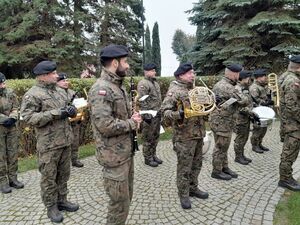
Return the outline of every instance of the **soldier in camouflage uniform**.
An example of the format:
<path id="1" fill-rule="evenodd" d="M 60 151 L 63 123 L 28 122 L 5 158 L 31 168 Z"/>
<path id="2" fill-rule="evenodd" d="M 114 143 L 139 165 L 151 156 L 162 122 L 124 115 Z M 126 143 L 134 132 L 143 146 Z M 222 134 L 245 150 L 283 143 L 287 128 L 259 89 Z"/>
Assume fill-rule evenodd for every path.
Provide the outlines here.
<path id="1" fill-rule="evenodd" d="M 234 121 L 234 114 L 238 112 L 240 107 L 246 106 L 248 103 L 248 98 L 243 95 L 239 90 L 234 88 L 239 77 L 239 74 L 242 69 L 242 66 L 238 64 L 229 64 L 225 70 L 225 76 L 218 82 L 214 85 L 213 90 L 216 96 L 217 106 L 215 110 L 210 114 L 209 123 L 214 135 L 215 142 L 215 146 L 213 152 L 213 170 L 211 176 L 213 178 L 225 180 L 229 180 L 232 178 L 236 178 L 239 176 L 228 167 L 228 161 L 227 154 L 231 139 Z"/>
<path id="2" fill-rule="evenodd" d="M 89 101 L 91 108 L 91 120 L 94 136 L 96 143 L 96 158 L 103 167 L 103 181 L 105 190 L 109 198 L 108 212 L 106 224 L 111 225 L 121 225 L 125 224 L 129 212 L 129 208 L 133 194 L 133 185 L 134 167 L 133 154 L 132 150 L 133 146 L 132 131 L 137 129 L 138 125 L 142 120 L 140 114 L 136 113 L 132 114 L 132 110 L 129 98 L 123 83 L 129 67 L 127 60 L 128 51 L 126 47 L 121 45 L 110 45 L 103 48 L 100 53 L 100 59 L 103 67 L 101 76 L 91 88 L 89 94 Z"/>
<path id="3" fill-rule="evenodd" d="M 56 63 L 49 61 L 42 61 L 34 67 L 33 72 L 37 77 L 37 84 L 27 91 L 23 98 L 21 108 L 21 115 L 25 122 L 31 125 L 35 128 L 35 132 L 37 141 L 37 146 L 38 164 L 41 175 L 41 194 L 44 205 L 47 207 L 47 214 L 52 222 L 62 222 L 63 216 L 59 210 L 64 210 L 72 212 L 78 210 L 79 206 L 67 200 L 68 189 L 67 184 L 70 174 L 70 157 L 71 151 L 70 146 L 73 139 L 71 127 L 67 118 L 76 116 L 76 108 L 73 106 L 68 106 L 63 90 L 56 86 L 58 76 L 56 72 Z"/>
<path id="4" fill-rule="evenodd" d="M 17 98 L 12 89 L 6 88 L 5 79 L 4 74 L 0 73 L 0 191 L 3 193 L 9 193 L 12 191 L 11 187 L 19 189 L 24 187 L 25 185 L 17 180 L 18 160 L 18 151 L 19 135 L 16 126 L 16 122 L 18 119 L 18 110 L 19 104 Z"/>
<path id="5" fill-rule="evenodd" d="M 235 88 L 239 90 L 237 91 L 243 94 L 248 100 L 247 106 L 240 109 L 236 116 L 236 127 L 235 134 L 236 132 L 236 137 L 234 141 L 235 161 L 243 165 L 246 165 L 253 161 L 244 155 L 244 148 L 249 136 L 250 128 L 250 119 L 254 122 L 259 122 L 259 118 L 258 115 L 253 112 L 252 113 L 253 104 L 251 96 L 250 96 L 248 88 L 249 88 L 249 80 L 252 74 L 252 72 L 251 71 L 243 70 L 242 72 L 241 70 L 239 77 L 239 81 L 235 87 Z"/>
<path id="6" fill-rule="evenodd" d="M 160 112 L 154 117 L 150 114 L 146 114 L 142 115 L 143 120 L 141 128 L 142 128 L 143 149 L 143 153 L 145 161 L 145 164 L 153 167 L 157 167 L 159 163 L 161 165 L 163 161 L 156 156 L 156 148 L 158 143 L 159 137 L 161 117 Z M 139 107 L 140 105 L 140 110 L 152 110 L 159 111 L 161 104 L 162 100 L 161 99 L 161 93 L 159 85 L 155 78 L 156 72 L 156 64 L 146 64 L 144 67 L 145 78 L 141 80 L 138 84 L 137 88 L 138 94 L 138 98 L 140 99 L 146 96 L 148 96 L 144 101 L 138 101 Z"/>
<path id="7" fill-rule="evenodd" d="M 78 160 L 78 151 L 80 143 L 79 144 L 80 136 L 80 128 L 81 120 L 71 121 L 71 125 L 73 133 L 74 139 L 71 145 L 71 158 L 72 166 L 77 167 L 83 167 L 84 165 L 83 163 Z M 65 91 L 62 91 L 66 94 L 66 98 L 68 103 L 71 104 L 71 101 L 75 98 L 77 97 L 76 92 L 69 88 L 69 82 L 67 78 L 67 74 L 65 73 L 60 73 L 59 72 L 58 77 L 57 85 Z"/>
<path id="8" fill-rule="evenodd" d="M 280 107 L 281 115 L 284 120 L 282 126 L 284 137 L 284 142 L 281 157 L 281 161 L 279 166 L 280 180 L 278 185 L 282 187 L 287 188 L 293 191 L 300 191 L 300 184 L 292 177 L 293 171 L 292 167 L 298 156 L 300 148 L 300 55 L 296 55 L 291 57 L 287 72 L 283 73 L 285 77 L 280 84 Z"/>
<path id="9" fill-rule="evenodd" d="M 271 98 L 270 90 L 268 89 L 267 84 L 268 84 L 267 79 L 267 71 L 264 69 L 258 69 L 254 71 L 254 75 L 255 79 L 254 83 L 250 86 L 249 90 L 253 100 L 254 107 L 261 106 L 269 106 L 269 107 L 274 105 L 274 101 Z M 252 150 L 256 152 L 257 153 L 262 153 L 265 151 L 269 151 L 269 149 L 268 148 L 263 146 L 262 143 L 264 137 L 267 131 L 267 126 L 263 127 L 257 124 L 253 124 L 253 129 L 251 138 Z"/>
<path id="10" fill-rule="evenodd" d="M 172 126 L 173 130 L 173 148 L 177 155 L 177 187 L 181 205 L 183 209 L 191 209 L 191 202 L 189 196 L 194 196 L 201 199 L 205 199 L 208 198 L 208 193 L 201 191 L 198 187 L 198 178 L 202 165 L 202 157 L 203 139 L 205 135 L 205 126 L 203 116 L 198 116 L 187 118 L 184 117 L 184 110 L 181 108 L 178 109 L 178 103 L 183 102 L 186 106 L 190 105 L 188 94 L 189 90 L 193 89 L 193 85 L 195 77 L 194 71 L 192 66 L 189 62 L 184 64 L 180 65 L 174 74 L 176 78 L 170 85 L 166 96 L 162 104 L 161 111 L 163 116 L 164 126 Z"/>

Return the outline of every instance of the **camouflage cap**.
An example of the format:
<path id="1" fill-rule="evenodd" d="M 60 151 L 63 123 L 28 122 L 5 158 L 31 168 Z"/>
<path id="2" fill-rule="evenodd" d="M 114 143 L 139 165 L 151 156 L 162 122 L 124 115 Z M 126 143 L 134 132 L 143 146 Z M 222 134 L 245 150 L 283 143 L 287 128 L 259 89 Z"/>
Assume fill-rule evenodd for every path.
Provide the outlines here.
<path id="1" fill-rule="evenodd" d="M 176 77 L 185 73 L 193 69 L 193 67 L 191 63 L 183 63 L 185 64 L 181 64 L 174 73 L 175 78 Z"/>
<path id="2" fill-rule="evenodd" d="M 100 52 L 100 57 L 101 59 L 105 58 L 109 59 L 125 57 L 128 56 L 129 52 L 126 46 L 120 45 L 111 44 L 103 48 Z"/>
<path id="3" fill-rule="evenodd" d="M 292 62 L 296 63 L 300 63 L 300 55 L 294 55 L 290 57 L 289 56 L 289 60 Z"/>
<path id="4" fill-rule="evenodd" d="M 251 77 L 253 73 L 251 72 L 253 71 L 246 70 L 242 70 L 239 74 L 239 78 L 240 80 L 244 79 L 248 77 Z"/>
<path id="5" fill-rule="evenodd" d="M 4 74 L 0 72 L 0 83 L 1 83 L 5 82 L 6 78 Z"/>
<path id="6" fill-rule="evenodd" d="M 265 69 L 256 69 L 253 73 L 253 74 L 255 78 L 265 76 L 267 75 L 267 70 Z"/>
<path id="7" fill-rule="evenodd" d="M 56 70 L 57 66 L 55 62 L 51 61 L 43 61 L 39 63 L 34 67 L 33 72 L 34 74 L 38 76 L 41 75 L 50 73 Z"/>
<path id="8" fill-rule="evenodd" d="M 226 68 L 233 72 L 237 72 L 235 73 L 240 72 L 241 72 L 243 68 L 242 65 L 238 64 L 229 64 L 225 66 L 227 67 Z"/>
<path id="9" fill-rule="evenodd" d="M 151 63 L 144 65 L 143 69 L 146 71 L 149 71 L 157 68 L 156 65 L 157 64 Z"/>
<path id="10" fill-rule="evenodd" d="M 58 80 L 56 81 L 59 81 L 67 79 L 67 74 L 63 72 L 59 73 L 58 74 Z"/>

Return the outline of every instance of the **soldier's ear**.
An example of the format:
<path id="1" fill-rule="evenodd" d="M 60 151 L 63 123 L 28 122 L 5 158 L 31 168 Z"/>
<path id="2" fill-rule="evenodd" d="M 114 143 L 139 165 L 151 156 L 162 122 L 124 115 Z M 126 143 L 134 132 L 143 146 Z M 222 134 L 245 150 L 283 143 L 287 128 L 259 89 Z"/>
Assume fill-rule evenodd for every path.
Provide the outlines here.
<path id="1" fill-rule="evenodd" d="M 113 59 L 112 62 L 112 64 L 114 68 L 118 68 L 119 64 L 119 60 L 115 59 Z"/>

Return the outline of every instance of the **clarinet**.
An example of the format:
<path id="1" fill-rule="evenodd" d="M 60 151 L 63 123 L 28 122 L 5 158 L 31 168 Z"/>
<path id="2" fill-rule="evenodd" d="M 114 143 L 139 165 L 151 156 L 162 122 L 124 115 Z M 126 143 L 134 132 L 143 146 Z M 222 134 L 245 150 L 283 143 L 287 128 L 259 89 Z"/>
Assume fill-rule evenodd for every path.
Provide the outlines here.
<path id="1" fill-rule="evenodd" d="M 135 108 L 134 104 L 135 102 L 135 98 L 134 93 L 136 93 L 136 91 L 134 87 L 134 83 L 133 76 L 131 73 L 130 84 L 130 91 L 132 106 L 132 113 L 134 113 Z M 132 137 L 132 155 L 134 156 L 136 151 L 139 151 L 137 139 L 137 134 L 136 130 L 132 130 L 131 139 Z"/>

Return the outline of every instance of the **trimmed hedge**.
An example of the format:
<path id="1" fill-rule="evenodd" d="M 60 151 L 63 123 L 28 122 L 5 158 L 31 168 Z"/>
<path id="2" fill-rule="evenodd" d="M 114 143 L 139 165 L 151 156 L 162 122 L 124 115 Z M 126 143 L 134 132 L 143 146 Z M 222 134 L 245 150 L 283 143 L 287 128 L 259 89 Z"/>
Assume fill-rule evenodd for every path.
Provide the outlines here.
<path id="1" fill-rule="evenodd" d="M 22 121 L 20 121 L 18 125 L 20 132 L 20 156 L 22 157 L 34 154 L 36 153 L 36 141 L 34 131 L 34 129 Z M 23 95 L 36 83 L 35 79 L 18 79 L 16 80 L 7 80 L 6 82 L 8 87 L 13 89 L 17 95 L 21 103 Z M 74 78 L 70 78 L 71 87 L 73 90 L 78 92 L 78 95 L 86 98 L 84 91 L 84 89 L 88 92 L 91 86 L 95 83 L 96 79 L 95 78 L 85 79 Z M 86 120 L 81 122 L 80 144 L 85 144 L 89 143 L 93 141 L 92 130 L 88 114 Z M 174 80 L 174 77 L 158 77 L 157 79 L 160 86 L 163 99 L 167 91 L 170 83 L 170 82 Z M 215 76 L 200 77 L 210 89 L 220 78 L 220 77 Z M 130 86 L 130 78 L 126 77 L 124 84 L 129 94 Z M 144 77 L 134 77 L 135 86 Z M 197 76 L 196 85 L 199 86 L 204 86 L 200 80 Z"/>

